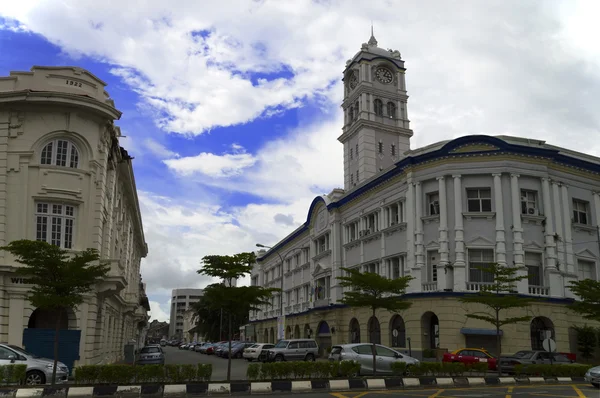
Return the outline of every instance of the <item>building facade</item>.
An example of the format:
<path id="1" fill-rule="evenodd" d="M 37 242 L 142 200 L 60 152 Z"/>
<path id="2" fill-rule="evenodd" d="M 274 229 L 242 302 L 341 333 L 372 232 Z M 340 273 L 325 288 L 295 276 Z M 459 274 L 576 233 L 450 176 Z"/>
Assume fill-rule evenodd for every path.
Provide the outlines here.
<path id="1" fill-rule="evenodd" d="M 189 326 L 190 321 L 188 318 L 186 322 L 186 313 L 191 307 L 195 303 L 199 301 L 203 294 L 203 290 L 194 288 L 182 288 L 180 289 L 173 289 L 172 294 L 170 314 L 170 321 L 169 336 L 173 338 L 177 338 L 181 339 L 187 336 L 189 329 L 185 329 Z"/>
<path id="2" fill-rule="evenodd" d="M 64 313 L 61 338 L 71 340 L 65 350 L 73 349 L 73 365 L 110 363 L 121 360 L 125 343 L 143 343 L 149 305 L 140 273 L 140 261 L 147 254 L 131 158 L 119 144 L 120 130 L 113 122 L 122 116 L 105 90 L 106 84 L 88 71 L 74 67 L 34 67 L 28 72 L 11 72 L 9 77 L 0 77 L 0 246 L 18 239 L 43 240 L 74 252 L 89 248 L 97 249 L 104 261 L 111 262 L 109 276 L 96 286 L 79 307 Z M 15 277 L 14 270 L 19 266 L 10 254 L 0 250 L 0 319 L 0 340 L 26 348 L 34 352 L 46 349 L 39 343 L 45 330 L 54 328 L 55 313 L 33 308 L 26 297 L 30 287 L 25 279 Z"/>
<path id="3" fill-rule="evenodd" d="M 272 305 L 250 314 L 249 331 L 257 341 L 274 342 L 277 337 L 277 318 L 284 309 L 285 323 L 282 328 L 286 337 L 315 337 L 322 348 L 333 344 L 374 341 L 403 350 L 411 346 L 413 353 L 432 348 L 495 347 L 495 330 L 488 324 L 467 318 L 464 314 L 484 309 L 461 303 L 457 300 L 491 282 L 490 275 L 477 269 L 492 263 L 518 266 L 527 278 L 518 283 L 518 294 L 539 299 L 530 308 L 514 311 L 510 316 L 531 315 L 532 322 L 506 326 L 502 328 L 503 353 L 524 349 L 540 349 L 543 338 L 554 337 L 559 351 L 576 351 L 572 327 L 585 322 L 565 307 L 575 297 L 567 287 L 570 281 L 598 277 L 600 200 L 600 159 L 530 139 L 504 136 L 467 136 L 411 150 L 404 63 L 398 51 L 380 49 L 373 36 L 347 64 L 344 73 L 344 127 L 339 140 L 344 146 L 344 188 L 314 199 L 309 208 L 306 222 L 268 251 L 260 251 L 251 278 L 252 285 L 279 288 L 283 277 L 283 294 L 272 297 Z M 394 278 L 406 275 L 413 276 L 406 297 L 413 307 L 399 314 L 379 310 L 374 318 L 368 309 L 352 308 L 339 304 L 344 292 L 338 281 L 344 267 L 357 268 Z"/>

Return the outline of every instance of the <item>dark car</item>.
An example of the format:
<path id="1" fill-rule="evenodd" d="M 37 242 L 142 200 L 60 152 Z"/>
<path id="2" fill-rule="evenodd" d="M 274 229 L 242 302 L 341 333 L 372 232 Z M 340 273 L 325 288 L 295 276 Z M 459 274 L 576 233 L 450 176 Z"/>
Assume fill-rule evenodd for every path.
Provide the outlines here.
<path id="1" fill-rule="evenodd" d="M 165 359 L 164 352 L 160 346 L 152 345 L 154 346 L 146 346 L 141 349 L 139 353 L 138 357 L 136 361 L 136 365 L 146 365 L 153 364 L 164 365 Z"/>
<path id="2" fill-rule="evenodd" d="M 501 357 L 498 363 L 498 366 L 502 372 L 511 373 L 515 373 L 515 367 L 519 365 L 540 364 L 572 364 L 574 361 L 559 353 L 552 353 L 544 351 L 526 350 L 524 351 L 519 351 L 511 356 Z"/>

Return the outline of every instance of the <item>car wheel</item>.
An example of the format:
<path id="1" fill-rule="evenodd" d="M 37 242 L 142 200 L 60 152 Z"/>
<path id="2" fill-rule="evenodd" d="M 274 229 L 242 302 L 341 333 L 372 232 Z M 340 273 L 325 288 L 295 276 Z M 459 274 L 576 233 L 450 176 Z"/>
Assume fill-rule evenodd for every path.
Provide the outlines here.
<path id="1" fill-rule="evenodd" d="M 313 354 L 307 354 L 305 358 L 306 361 L 315 361 L 315 358 Z"/>
<path id="2" fill-rule="evenodd" d="M 281 355 L 277 355 L 274 360 L 276 361 L 274 362 L 280 362 L 284 361 L 284 357 Z"/>
<path id="3" fill-rule="evenodd" d="M 34 370 L 34 371 L 27 372 L 26 377 L 25 383 L 28 385 L 32 385 L 45 384 L 46 380 L 45 376 L 42 372 Z"/>
<path id="4" fill-rule="evenodd" d="M 407 365 L 406 369 L 404 373 L 405 376 L 413 376 L 413 368 L 412 370 L 413 366 L 411 365 Z"/>
<path id="5" fill-rule="evenodd" d="M 600 388 L 600 384 L 598 383 L 590 383 L 596 388 Z"/>

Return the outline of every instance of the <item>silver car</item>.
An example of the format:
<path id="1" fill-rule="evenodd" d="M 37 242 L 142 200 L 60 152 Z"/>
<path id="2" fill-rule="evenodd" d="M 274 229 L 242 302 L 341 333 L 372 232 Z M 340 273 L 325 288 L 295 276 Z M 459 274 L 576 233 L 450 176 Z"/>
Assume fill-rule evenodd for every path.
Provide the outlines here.
<path id="1" fill-rule="evenodd" d="M 314 361 L 318 356 L 318 346 L 315 340 L 311 339 L 291 339 L 287 340 L 281 340 L 272 347 L 267 350 L 261 350 L 266 353 L 264 357 L 267 362 L 274 361 L 278 362 L 285 361 L 299 361 L 297 360 Z"/>
<path id="2" fill-rule="evenodd" d="M 596 366 L 588 370 L 588 371 L 585 375 L 585 379 L 586 381 L 591 383 L 594 387 L 599 388 L 600 388 L 600 366 Z"/>
<path id="3" fill-rule="evenodd" d="M 27 365 L 25 384 L 31 385 L 51 383 L 53 368 L 53 359 L 42 358 L 28 352 L 17 346 L 6 344 L 0 344 L 0 366 L 13 364 L 18 365 L 22 364 Z M 56 383 L 65 383 L 68 381 L 69 369 L 63 362 L 57 362 Z"/>
<path id="4" fill-rule="evenodd" d="M 329 361 L 335 361 L 350 360 L 357 361 L 361 366 L 360 375 L 369 375 L 373 374 L 373 365 L 372 344 L 366 343 L 357 343 L 355 344 L 334 345 L 329 356 Z M 386 374 L 392 374 L 391 364 L 395 362 L 404 362 L 408 365 L 415 365 L 419 363 L 417 359 L 401 353 L 385 346 L 376 344 L 376 369 L 377 373 Z"/>
<path id="5" fill-rule="evenodd" d="M 138 357 L 136 361 L 136 365 L 149 365 L 153 364 L 164 365 L 165 361 L 165 356 L 163 351 L 161 347 L 157 345 L 150 346 L 146 346 L 141 349 Z"/>

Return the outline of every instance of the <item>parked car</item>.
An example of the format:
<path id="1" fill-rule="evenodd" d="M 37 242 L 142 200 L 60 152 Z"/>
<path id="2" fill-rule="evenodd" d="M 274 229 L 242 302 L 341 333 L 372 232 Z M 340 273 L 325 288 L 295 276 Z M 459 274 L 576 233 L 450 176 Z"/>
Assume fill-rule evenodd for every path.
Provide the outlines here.
<path id="1" fill-rule="evenodd" d="M 315 340 L 311 339 L 291 339 L 287 340 L 281 340 L 271 348 L 265 351 L 266 357 L 266 362 L 274 361 L 278 362 L 283 361 L 290 361 L 299 360 L 314 361 L 318 356 L 318 346 Z"/>
<path id="2" fill-rule="evenodd" d="M 211 355 L 215 354 L 215 351 L 221 347 L 225 342 L 221 341 L 212 345 L 212 346 L 207 348 L 206 353 L 206 354 Z"/>
<path id="3" fill-rule="evenodd" d="M 167 341 L 163 339 L 163 340 L 160 341 L 160 346 L 165 346 L 167 345 Z"/>
<path id="4" fill-rule="evenodd" d="M 499 363 L 502 372 L 511 373 L 515 373 L 515 366 L 519 365 L 536 364 L 571 364 L 575 362 L 563 355 L 558 353 L 552 353 L 544 351 L 538 351 L 531 350 L 527 351 L 519 351 L 511 356 L 501 357 Z"/>
<path id="5" fill-rule="evenodd" d="M 215 355 L 219 356 L 220 357 L 228 357 L 229 346 L 229 342 L 227 341 L 220 344 L 218 345 L 220 346 L 215 349 Z M 232 341 L 231 343 L 232 345 L 232 349 L 236 344 L 240 343 L 237 341 Z"/>
<path id="6" fill-rule="evenodd" d="M 207 343 L 203 345 L 198 349 L 198 353 L 199 352 L 203 354 L 207 354 L 207 352 L 208 348 L 213 347 L 214 344 L 212 343 Z"/>
<path id="7" fill-rule="evenodd" d="M 232 341 L 231 353 L 231 357 L 234 358 L 242 358 L 243 356 L 244 350 L 249 347 L 254 345 L 254 342 L 237 342 L 233 343 Z M 224 350 L 223 351 L 222 356 L 226 358 L 228 357 L 229 347 L 226 345 Z"/>
<path id="8" fill-rule="evenodd" d="M 585 379 L 586 381 L 591 383 L 594 387 L 599 388 L 600 388 L 600 366 L 596 366 L 588 370 L 588 371 L 585 375 Z"/>
<path id="9" fill-rule="evenodd" d="M 165 361 L 165 356 L 163 351 L 160 346 L 145 346 L 139 351 L 138 357 L 136 361 L 136 365 L 148 365 L 153 364 L 164 365 Z"/>
<path id="10" fill-rule="evenodd" d="M 442 362 L 456 363 L 457 362 L 463 363 L 466 365 L 470 365 L 476 363 L 488 363 L 488 370 L 496 370 L 497 364 L 497 359 L 487 351 L 483 349 L 473 348 L 465 348 L 457 350 L 450 353 L 444 353 L 442 360 Z"/>
<path id="11" fill-rule="evenodd" d="M 263 350 L 267 350 L 274 347 L 274 344 L 262 343 L 256 343 L 249 347 L 244 350 L 243 354 L 243 358 L 251 362 L 254 360 L 258 360 Z"/>
<path id="12" fill-rule="evenodd" d="M 25 383 L 28 385 L 33 385 L 50 383 L 53 371 L 53 359 L 43 358 L 28 352 L 22 348 L 14 345 L 6 344 L 0 344 L 0 365 L 9 365 L 14 364 L 27 366 Z M 57 362 L 56 383 L 65 383 L 68 381 L 69 369 L 63 362 Z"/>
<path id="13" fill-rule="evenodd" d="M 187 343 L 183 343 L 185 344 L 181 344 L 179 347 L 179 349 L 187 349 L 188 345 Z"/>
<path id="14" fill-rule="evenodd" d="M 201 343 L 199 344 L 198 344 L 194 347 L 194 351 L 199 352 L 201 351 L 202 347 L 206 346 L 209 343 Z"/>
<path id="15" fill-rule="evenodd" d="M 364 375 L 369 375 L 373 374 L 373 365 L 372 344 L 362 343 L 338 345 L 333 346 L 329 356 L 329 361 L 335 361 L 350 360 L 357 361 L 361 366 L 359 374 Z M 383 374 L 392 374 L 391 364 L 397 362 L 404 362 L 408 365 L 417 365 L 419 360 L 382 345 L 376 344 L 376 359 L 377 365 L 376 372 Z"/>

